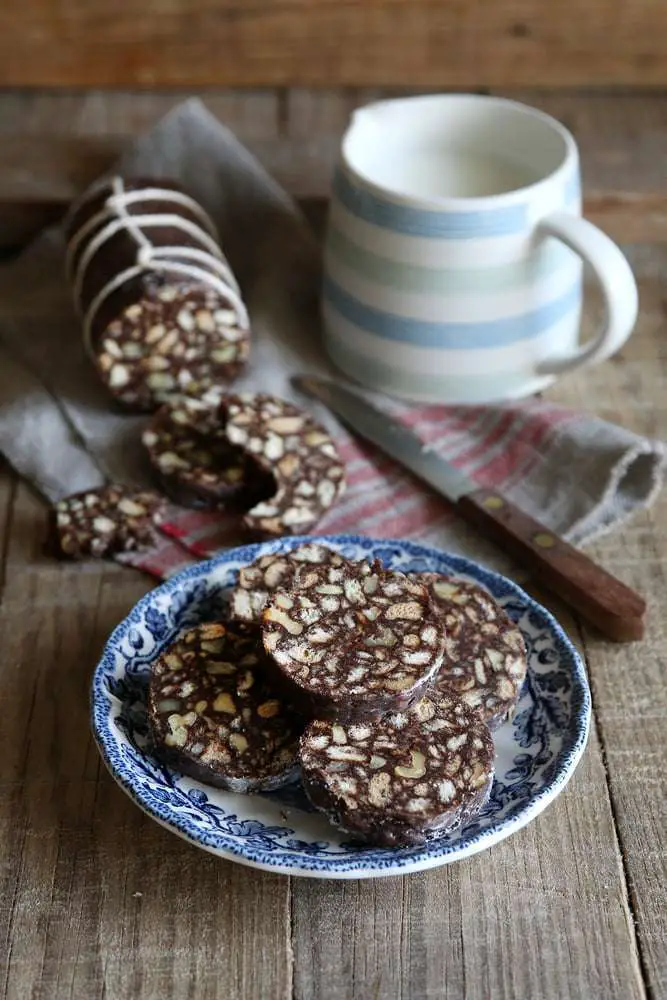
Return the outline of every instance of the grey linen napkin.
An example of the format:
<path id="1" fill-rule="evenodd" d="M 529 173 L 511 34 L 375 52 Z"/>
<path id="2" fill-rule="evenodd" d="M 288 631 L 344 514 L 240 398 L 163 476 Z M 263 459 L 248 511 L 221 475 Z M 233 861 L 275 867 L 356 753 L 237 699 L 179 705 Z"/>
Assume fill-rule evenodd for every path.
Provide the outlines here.
<path id="1" fill-rule="evenodd" d="M 317 310 L 320 263 L 318 244 L 290 198 L 227 129 L 195 99 L 176 108 L 128 149 L 113 169 L 121 173 L 177 179 L 203 205 L 219 226 L 222 245 L 240 284 L 249 309 L 254 337 L 250 367 L 234 384 L 234 391 L 261 389 L 304 404 L 289 382 L 296 372 L 331 372 L 321 349 Z M 140 485 L 149 482 L 137 435 L 145 419 L 115 411 L 86 359 L 63 273 L 64 240 L 60 226 L 46 231 L 16 260 L 0 271 L 0 449 L 14 467 L 51 501 L 110 479 Z M 631 512 L 650 503 L 661 485 L 667 459 L 665 447 L 589 415 L 566 414 L 537 399 L 506 407 L 479 409 L 417 408 L 385 399 L 381 405 L 412 422 L 431 444 L 485 484 L 498 486 L 552 529 L 579 544 L 616 524 Z M 477 545 L 444 508 L 433 509 L 433 496 L 369 450 L 355 444 L 330 415 L 315 406 L 318 417 L 336 432 L 348 464 L 351 484 L 343 501 L 322 526 L 323 530 L 353 530 L 385 536 L 396 532 L 495 561 L 489 548 Z"/>

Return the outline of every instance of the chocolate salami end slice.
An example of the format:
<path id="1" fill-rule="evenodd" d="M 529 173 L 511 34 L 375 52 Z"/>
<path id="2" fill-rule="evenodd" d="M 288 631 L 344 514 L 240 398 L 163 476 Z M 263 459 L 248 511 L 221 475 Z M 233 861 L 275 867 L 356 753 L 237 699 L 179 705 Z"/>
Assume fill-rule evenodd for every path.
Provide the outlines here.
<path id="1" fill-rule="evenodd" d="M 56 503 L 52 513 L 56 547 L 60 555 L 70 558 L 105 557 L 152 547 L 158 540 L 158 527 L 166 518 L 167 504 L 164 498 L 151 491 L 136 491 L 120 485 L 110 485 L 100 489 L 87 491 L 70 496 Z"/>
<path id="2" fill-rule="evenodd" d="M 206 623 L 184 632 L 153 664 L 149 689 L 149 718 L 156 752 L 177 769 L 201 781 L 229 790 L 243 793 L 275 789 L 298 777 L 297 749 L 304 722 L 276 691 L 267 679 L 264 667 L 265 658 L 257 629 L 241 625 Z"/>
<path id="3" fill-rule="evenodd" d="M 228 442 L 221 419 L 218 397 L 208 400 L 182 396 L 158 410 L 143 433 L 142 440 L 150 462 L 163 488 L 174 501 L 184 506 L 214 509 L 223 506 L 247 507 L 273 492 L 274 484 L 271 476 L 261 471 L 253 460 Z"/>
<path id="4" fill-rule="evenodd" d="M 279 398 L 262 394 L 242 394 L 225 398 L 223 404 L 226 414 L 226 431 L 229 442 L 242 448 L 251 455 L 261 469 L 273 477 L 275 489 L 270 497 L 249 510 L 244 517 L 245 526 L 254 537 L 265 538 L 308 532 L 323 516 L 345 490 L 344 465 L 329 434 L 309 415 L 299 408 Z"/>
<path id="5" fill-rule="evenodd" d="M 361 563 L 338 566 L 303 566 L 298 570 L 288 588 L 275 591 L 262 614 L 262 635 L 265 649 L 287 683 L 307 701 L 315 714 L 349 720 L 404 708 L 421 695 L 442 663 L 444 638 L 433 613 L 427 586 L 402 574 L 378 570 Z"/>
<path id="6" fill-rule="evenodd" d="M 340 554 L 324 545 L 315 542 L 302 545 L 285 552 L 263 555 L 252 563 L 240 569 L 237 584 L 230 596 L 230 614 L 234 620 L 249 622 L 261 622 L 262 613 L 272 594 L 278 589 L 287 590 L 298 569 L 305 564 L 340 567 L 348 563 Z"/>
<path id="7" fill-rule="evenodd" d="M 152 411 L 177 394 L 186 390 L 195 396 L 232 382 L 245 365 L 249 352 L 249 331 L 221 294 L 196 283 L 182 281 L 168 275 L 164 277 L 143 276 L 133 301 L 118 311 L 101 331 L 92 348 L 96 370 L 109 391 L 121 405 L 133 410 Z"/>
<path id="8" fill-rule="evenodd" d="M 433 606 L 445 629 L 445 652 L 442 666 L 434 684 L 437 691 L 452 690 L 474 711 L 478 711 L 493 729 L 512 716 L 527 672 L 527 659 L 525 643 L 521 632 L 491 595 L 481 586 L 454 578 L 447 578 L 430 572 L 414 576 L 428 585 Z"/>
<path id="9" fill-rule="evenodd" d="M 487 801 L 494 775 L 494 745 L 485 722 L 452 694 L 423 698 L 407 711 L 387 715 L 379 719 L 347 724 L 323 720 L 311 721 L 301 739 L 300 756 L 304 789 L 315 808 L 325 812 L 334 825 L 365 842 L 392 848 L 422 844 L 432 837 L 452 831 L 475 815 Z"/>

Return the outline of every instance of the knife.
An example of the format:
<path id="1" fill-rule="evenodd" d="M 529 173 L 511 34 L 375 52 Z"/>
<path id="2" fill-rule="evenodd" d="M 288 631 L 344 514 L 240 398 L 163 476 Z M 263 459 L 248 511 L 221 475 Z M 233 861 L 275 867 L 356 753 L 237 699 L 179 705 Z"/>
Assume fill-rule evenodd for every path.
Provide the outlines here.
<path id="1" fill-rule="evenodd" d="M 512 557 L 531 571 L 540 582 L 563 599 L 579 614 L 594 624 L 608 637 L 621 643 L 643 638 L 646 605 L 643 598 L 495 490 L 481 487 L 446 460 L 431 450 L 408 428 L 374 407 L 360 395 L 337 382 L 309 376 L 297 376 L 292 380 L 296 388 L 321 402 L 356 433 L 375 445 L 454 504 L 458 513 Z"/>

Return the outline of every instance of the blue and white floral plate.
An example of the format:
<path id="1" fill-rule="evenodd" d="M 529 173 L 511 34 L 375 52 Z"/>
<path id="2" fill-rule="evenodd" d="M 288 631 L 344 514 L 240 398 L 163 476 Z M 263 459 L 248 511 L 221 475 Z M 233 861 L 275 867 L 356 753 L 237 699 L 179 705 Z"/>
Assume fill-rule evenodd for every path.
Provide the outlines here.
<path id="1" fill-rule="evenodd" d="M 353 559 L 379 558 L 386 566 L 403 571 L 431 571 L 461 575 L 486 586 L 523 630 L 529 652 L 529 671 L 514 720 L 496 731 L 496 777 L 488 804 L 474 821 L 452 834 L 439 837 L 422 847 L 387 849 L 355 845 L 309 806 L 299 785 L 273 793 L 247 796 L 221 791 L 174 772 L 153 759 L 147 746 L 145 699 L 150 663 L 182 628 L 219 616 L 238 568 L 262 554 L 290 548 L 303 539 L 287 539 L 235 548 L 179 574 L 144 597 L 111 635 L 94 676 L 92 691 L 92 726 L 105 763 L 118 783 L 145 812 L 180 836 L 217 855 L 261 869 L 293 875 L 329 878 L 377 877 L 423 870 L 463 858 L 493 845 L 530 822 L 563 790 L 584 750 L 589 728 L 591 701 L 583 663 L 555 619 L 511 581 L 468 560 L 409 542 L 377 540 L 356 536 L 332 536 L 318 539 Z"/>

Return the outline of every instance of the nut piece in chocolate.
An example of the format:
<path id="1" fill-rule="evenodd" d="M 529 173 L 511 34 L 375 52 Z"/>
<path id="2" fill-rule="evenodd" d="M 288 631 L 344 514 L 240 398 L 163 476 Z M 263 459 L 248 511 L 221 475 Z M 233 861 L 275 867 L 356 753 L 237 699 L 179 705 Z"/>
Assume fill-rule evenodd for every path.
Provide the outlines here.
<path id="1" fill-rule="evenodd" d="M 212 401 L 184 395 L 176 398 L 156 413 L 141 436 L 151 464 L 162 487 L 174 501 L 184 506 L 214 509 L 222 506 L 247 507 L 272 493 L 275 488 L 273 478 L 259 469 L 254 460 L 227 440 L 217 395 Z"/>
<path id="2" fill-rule="evenodd" d="M 339 553 L 322 544 L 313 542 L 304 544 L 282 553 L 274 553 L 261 556 L 252 563 L 240 569 L 236 586 L 230 595 L 230 614 L 234 620 L 250 622 L 261 622 L 262 612 L 274 591 L 278 589 L 288 589 L 298 569 L 305 564 L 340 567 L 348 563 Z"/>
<path id="3" fill-rule="evenodd" d="M 138 491 L 119 485 L 110 485 L 100 489 L 86 491 L 66 498 L 56 503 L 52 512 L 56 547 L 61 556 L 78 559 L 93 557 L 101 558 L 152 547 L 158 540 L 158 527 L 166 517 L 167 504 L 164 498 L 151 491 Z"/>
<path id="4" fill-rule="evenodd" d="M 449 690 L 456 694 L 471 708 L 481 714 L 492 729 L 512 716 L 527 672 L 527 659 L 524 639 L 521 632 L 491 595 L 481 586 L 458 579 L 444 577 L 434 573 L 424 573 L 413 576 L 428 585 L 433 606 L 445 631 L 445 649 L 443 662 L 434 685 L 437 692 Z"/>
<path id="5" fill-rule="evenodd" d="M 262 614 L 263 645 L 285 681 L 312 707 L 313 713 L 345 720 L 362 718 L 405 707 L 422 694 L 442 663 L 445 637 L 433 613 L 427 586 L 402 574 L 375 569 L 363 563 L 348 563 L 342 566 L 305 565 L 298 569 L 288 588 L 275 590 Z"/>
<path id="6" fill-rule="evenodd" d="M 298 777 L 297 753 L 298 741 L 304 726 L 302 719 L 268 681 L 264 667 L 265 659 L 257 628 L 223 623 L 205 623 L 186 631 L 161 654 L 152 666 L 149 690 L 149 719 L 156 753 L 175 768 L 201 781 L 235 792 L 250 792 L 275 789 Z"/>
<path id="7" fill-rule="evenodd" d="M 220 247 L 214 223 L 199 204 L 174 183 L 155 180 L 128 180 L 117 176 L 109 178 L 88 191 L 70 213 L 68 224 L 67 270 L 76 306 L 81 316 L 85 347 L 109 392 L 119 403 L 134 410 L 153 410 L 176 393 L 187 389 L 199 395 L 232 381 L 247 362 L 250 335 L 248 316 L 236 281 Z"/>
<path id="8" fill-rule="evenodd" d="M 421 844 L 430 838 L 454 830 L 477 813 L 488 799 L 494 772 L 494 745 L 486 723 L 453 695 L 423 698 L 405 712 L 390 714 L 376 720 L 363 720 L 351 724 L 317 719 L 309 724 L 300 742 L 303 787 L 313 805 L 327 815 L 333 824 L 362 841 L 388 847 L 404 847 Z"/>

